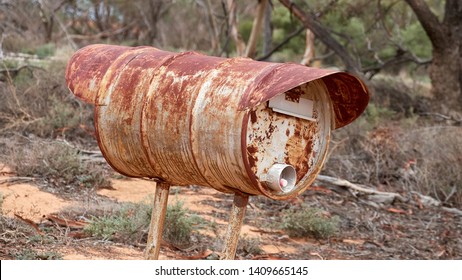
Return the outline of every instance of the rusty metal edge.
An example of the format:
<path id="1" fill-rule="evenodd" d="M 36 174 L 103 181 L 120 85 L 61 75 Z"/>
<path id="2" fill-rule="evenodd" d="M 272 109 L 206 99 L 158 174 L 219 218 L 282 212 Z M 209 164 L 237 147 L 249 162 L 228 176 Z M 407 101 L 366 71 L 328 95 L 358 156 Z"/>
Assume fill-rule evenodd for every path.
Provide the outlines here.
<path id="1" fill-rule="evenodd" d="M 241 145 L 242 157 L 247 174 L 253 185 L 257 187 L 261 194 L 270 198 L 277 200 L 285 200 L 297 197 L 307 189 L 315 179 L 321 170 L 324 163 L 327 157 L 328 146 L 316 165 L 314 169 L 308 177 L 304 180 L 306 185 L 293 191 L 286 194 L 274 194 L 271 192 L 266 190 L 264 186 L 258 181 L 256 176 L 251 169 L 247 154 L 247 130 L 249 121 L 250 113 L 252 109 L 248 108 L 245 113 L 242 123 L 241 136 Z M 333 108 L 334 104 L 331 100 L 327 107 L 333 117 L 334 114 Z M 327 145 L 329 144 L 331 136 L 331 132 L 329 130 L 328 134 Z M 293 88 L 298 87 L 306 83 L 301 84 L 293 87 Z M 331 122 L 335 121 L 335 118 L 331 118 Z M 267 102 L 268 100 L 259 103 Z M 314 79 L 313 81 L 319 79 Z"/>
<path id="2" fill-rule="evenodd" d="M 365 84 L 356 76 L 346 72 L 307 67 L 293 63 L 285 63 L 283 64 L 275 64 L 271 65 L 256 77 L 251 87 L 248 88 L 241 99 L 238 110 L 248 110 L 253 108 L 264 102 L 265 102 L 274 97 L 282 94 L 289 90 L 310 82 L 320 79 L 331 77 L 338 75 L 345 75 L 354 78 L 355 80 L 361 88 L 365 98 L 367 99 L 362 102 L 361 107 L 357 109 L 353 118 L 346 122 L 340 123 L 334 122 L 335 126 L 332 129 L 337 129 L 347 125 L 360 116 L 365 110 L 370 99 L 370 94 Z M 304 71 L 313 71 L 320 72 L 323 74 L 300 79 L 276 91 L 265 91 L 263 98 L 255 102 L 251 97 L 253 93 L 257 92 L 257 88 L 261 87 L 263 81 L 269 76 L 275 75 L 280 70 L 292 67 L 299 68 Z M 328 92 L 333 105 L 333 112 L 336 112 L 335 107 L 340 105 L 336 99 L 331 97 L 335 94 L 328 90 Z M 267 88 L 274 88 L 269 85 L 265 84 Z"/>

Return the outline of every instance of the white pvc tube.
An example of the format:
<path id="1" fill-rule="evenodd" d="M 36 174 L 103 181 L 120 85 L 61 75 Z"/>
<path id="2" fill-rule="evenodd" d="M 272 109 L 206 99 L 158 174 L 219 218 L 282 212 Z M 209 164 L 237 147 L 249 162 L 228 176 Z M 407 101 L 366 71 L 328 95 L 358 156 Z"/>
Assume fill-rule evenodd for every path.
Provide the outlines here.
<path id="1" fill-rule="evenodd" d="M 283 193 L 289 192 L 295 187 L 296 179 L 296 171 L 293 166 L 290 165 L 277 163 L 275 164 L 268 170 L 266 178 L 266 185 L 271 189 L 278 192 L 285 192 Z"/>

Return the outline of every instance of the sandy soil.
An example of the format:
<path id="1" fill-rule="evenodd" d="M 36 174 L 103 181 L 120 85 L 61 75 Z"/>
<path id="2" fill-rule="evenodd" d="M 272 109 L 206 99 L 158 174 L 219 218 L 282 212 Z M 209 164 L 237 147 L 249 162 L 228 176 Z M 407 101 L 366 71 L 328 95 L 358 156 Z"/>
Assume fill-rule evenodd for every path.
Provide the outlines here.
<path id="1" fill-rule="evenodd" d="M 379 208 L 373 207 L 348 194 L 331 191 L 322 187 L 311 188 L 299 198 L 291 201 L 266 204 L 267 209 L 262 209 L 257 198 L 252 198 L 247 209 L 246 218 L 241 233 L 241 238 L 258 238 L 262 254 L 247 256 L 238 255 L 237 258 L 276 259 L 458 259 L 462 258 L 462 217 L 443 211 L 438 208 L 421 208 L 406 204 L 395 204 Z M 155 183 L 137 179 L 121 179 L 113 180 L 113 189 L 98 189 L 95 201 L 72 200 L 43 191 L 32 182 L 27 183 L 21 182 L 8 185 L 6 182 L 13 176 L 7 168 L 0 171 L 0 191 L 3 195 L 2 213 L 9 217 L 19 216 L 32 221 L 42 227 L 48 225 L 43 221 L 46 215 L 66 212 L 73 208 L 86 207 L 101 200 L 106 201 L 129 202 L 152 201 L 155 190 Z M 197 241 L 198 247 L 202 246 L 203 250 L 190 251 L 182 250 L 163 244 L 160 259 L 198 259 L 210 256 L 212 245 L 222 241 L 226 228 L 229 210 L 232 203 L 232 195 L 223 194 L 209 188 L 193 186 L 189 187 L 172 187 L 170 191 L 169 204 L 181 199 L 187 209 L 216 224 L 216 229 L 199 229 L 202 239 Z M 0 258 L 11 258 L 11 252 L 29 246 L 38 251 L 52 250 L 62 255 L 64 259 L 143 259 L 143 244 L 137 246 L 100 241 L 91 238 L 75 239 L 66 235 L 66 229 L 61 228 L 63 236 L 60 242 L 48 244 L 44 242 L 32 245 L 27 242 L 10 243 L 11 248 L 0 248 Z M 327 240 L 317 240 L 310 238 L 290 238 L 283 232 L 262 227 L 265 221 L 270 219 L 294 203 L 305 203 L 312 207 L 325 209 L 327 215 L 338 215 L 341 220 L 340 230 L 336 236 Z"/>

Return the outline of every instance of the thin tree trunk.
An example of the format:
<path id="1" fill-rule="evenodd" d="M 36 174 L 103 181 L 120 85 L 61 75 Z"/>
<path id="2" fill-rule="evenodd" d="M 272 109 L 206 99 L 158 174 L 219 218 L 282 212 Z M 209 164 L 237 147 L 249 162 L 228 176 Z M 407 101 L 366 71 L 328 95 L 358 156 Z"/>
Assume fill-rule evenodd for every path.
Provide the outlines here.
<path id="1" fill-rule="evenodd" d="M 311 62 L 315 55 L 315 48 L 314 41 L 315 37 L 312 31 L 308 29 L 306 31 L 305 50 L 301 63 L 303 65 L 309 66 Z"/>
<path id="2" fill-rule="evenodd" d="M 238 24 L 236 10 L 236 4 L 235 0 L 227 0 L 228 14 L 229 17 L 228 20 L 230 30 L 230 34 L 236 46 L 236 52 L 237 56 L 243 56 L 245 51 L 246 46 L 244 42 L 239 34 L 237 26 Z"/>
<path id="3" fill-rule="evenodd" d="M 210 0 L 206 0 L 205 2 L 207 13 L 208 20 L 209 24 L 209 31 L 211 39 L 211 43 L 212 51 L 215 55 L 218 51 L 219 47 L 219 34 L 220 36 L 218 29 L 215 16 L 213 14 L 212 6 Z"/>
<path id="4" fill-rule="evenodd" d="M 268 0 L 260 0 L 257 9 L 257 13 L 253 23 L 252 30 L 248 41 L 247 46 L 245 53 L 245 56 L 253 58 L 255 56 L 256 46 L 259 35 L 261 32 L 261 28 L 265 12 L 266 7 L 268 3 Z"/>
<path id="5" fill-rule="evenodd" d="M 273 30 L 272 25 L 272 9 L 271 5 L 267 4 L 266 7 L 264 17 L 264 21 L 263 32 L 264 36 L 262 54 L 267 54 L 271 51 L 272 47 L 272 38 L 273 40 L 272 33 Z"/>

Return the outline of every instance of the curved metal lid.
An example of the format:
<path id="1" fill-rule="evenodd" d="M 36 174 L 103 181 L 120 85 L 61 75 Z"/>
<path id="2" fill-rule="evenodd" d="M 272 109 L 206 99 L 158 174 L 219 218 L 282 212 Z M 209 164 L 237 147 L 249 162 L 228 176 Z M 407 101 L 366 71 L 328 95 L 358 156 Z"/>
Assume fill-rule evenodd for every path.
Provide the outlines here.
<path id="1" fill-rule="evenodd" d="M 263 71 L 256 78 L 252 86 L 248 88 L 242 97 L 239 105 L 239 109 L 244 110 L 252 108 L 278 95 L 303 84 L 316 80 L 321 79 L 325 84 L 332 102 L 335 116 L 335 128 L 340 128 L 350 123 L 360 116 L 367 106 L 369 99 L 369 93 L 364 83 L 358 78 L 348 73 L 337 71 L 307 67 L 302 65 L 291 63 L 278 64 L 276 63 L 270 63 L 272 64 Z"/>

